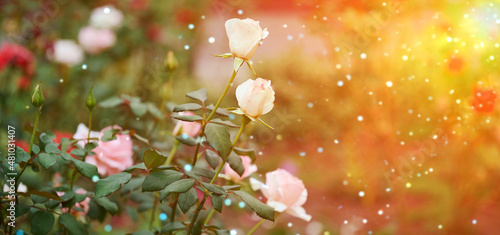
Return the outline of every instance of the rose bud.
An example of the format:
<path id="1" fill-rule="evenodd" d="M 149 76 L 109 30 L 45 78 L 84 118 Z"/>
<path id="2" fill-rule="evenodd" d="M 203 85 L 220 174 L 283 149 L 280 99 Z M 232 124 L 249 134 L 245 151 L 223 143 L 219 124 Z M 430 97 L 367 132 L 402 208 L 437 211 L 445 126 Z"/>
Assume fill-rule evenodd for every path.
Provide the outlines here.
<path id="1" fill-rule="evenodd" d="M 228 179 L 234 182 L 239 182 L 252 174 L 257 171 L 257 167 L 254 163 L 253 165 L 250 157 L 246 156 L 240 156 L 242 159 L 242 163 L 245 169 L 244 173 L 240 176 L 230 167 L 228 163 L 225 164 L 225 170 L 224 174 L 227 178 Z"/>
<path id="2" fill-rule="evenodd" d="M 36 86 L 32 96 L 31 102 L 34 107 L 41 109 L 41 107 L 44 103 L 44 97 L 40 87 L 40 84 L 36 84 L 38 85 Z"/>
<path id="3" fill-rule="evenodd" d="M 271 111 L 274 106 L 275 93 L 271 86 L 271 81 L 260 78 L 258 78 L 255 80 L 250 79 L 238 86 L 236 90 L 236 97 L 239 105 L 242 110 L 246 115 L 255 119 L 262 115 L 267 113 Z"/>
<path id="4" fill-rule="evenodd" d="M 229 39 L 229 44 L 232 55 L 241 59 L 246 60 L 250 59 L 255 53 L 262 40 L 267 37 L 269 33 L 268 33 L 267 29 L 262 30 L 258 22 L 251 19 L 246 19 L 242 20 L 234 18 L 226 21 L 225 26 L 227 35 Z"/>

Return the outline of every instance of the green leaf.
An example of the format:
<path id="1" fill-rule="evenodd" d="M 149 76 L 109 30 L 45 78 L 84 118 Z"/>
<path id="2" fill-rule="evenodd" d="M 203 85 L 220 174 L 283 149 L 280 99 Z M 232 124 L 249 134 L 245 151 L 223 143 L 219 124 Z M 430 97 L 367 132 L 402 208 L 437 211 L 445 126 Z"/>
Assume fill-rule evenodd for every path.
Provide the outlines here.
<path id="1" fill-rule="evenodd" d="M 153 232 L 149 231 L 138 231 L 131 234 L 132 235 L 155 235 Z"/>
<path id="2" fill-rule="evenodd" d="M 120 188 L 121 184 L 127 183 L 131 178 L 131 174 L 127 173 L 119 173 L 110 176 L 104 179 L 99 180 L 96 184 L 95 189 L 95 198 L 106 196 L 116 191 Z"/>
<path id="3" fill-rule="evenodd" d="M 274 221 L 275 216 L 275 212 L 273 208 L 263 203 L 249 194 L 243 191 L 234 191 L 233 193 L 241 197 L 242 200 L 255 212 L 262 218 L 272 221 Z"/>
<path id="4" fill-rule="evenodd" d="M 99 107 L 100 106 L 104 108 L 110 108 L 115 107 L 122 104 L 124 101 L 123 99 L 119 97 L 113 96 L 99 103 Z"/>
<path id="5" fill-rule="evenodd" d="M 179 194 L 178 199 L 178 204 L 182 212 L 185 213 L 197 202 L 198 202 L 198 195 L 196 191 L 196 189 L 192 188 L 187 191 L 187 192 Z"/>
<path id="6" fill-rule="evenodd" d="M 230 136 L 225 127 L 218 125 L 210 123 L 209 122 L 206 126 L 205 130 L 205 134 L 210 145 L 213 148 L 218 152 L 220 157 L 224 159 L 226 159 L 230 153 L 231 147 L 232 149 L 232 144 L 230 140 Z"/>
<path id="7" fill-rule="evenodd" d="M 186 145 L 191 146 L 196 146 L 197 144 L 196 140 L 192 137 L 186 134 L 182 134 L 177 136 L 176 135 L 176 139 L 180 142 Z"/>
<path id="8" fill-rule="evenodd" d="M 201 88 L 201 89 L 191 92 L 187 93 L 186 96 L 192 99 L 198 100 L 202 102 L 204 102 L 206 101 L 208 97 L 207 90 L 205 88 Z"/>
<path id="9" fill-rule="evenodd" d="M 84 225 L 83 225 L 76 220 L 73 216 L 68 213 L 63 213 L 63 214 L 59 216 L 59 223 L 64 226 L 69 233 L 71 235 L 84 235 L 88 234 L 88 232 Z"/>
<path id="10" fill-rule="evenodd" d="M 143 192 L 150 191 L 158 191 L 163 189 L 168 185 L 176 181 L 180 180 L 183 176 L 183 174 L 177 171 L 171 170 L 167 170 L 165 171 L 159 171 L 148 174 L 145 179 L 142 186 L 142 190 Z"/>
<path id="11" fill-rule="evenodd" d="M 48 211 L 42 210 L 40 210 L 35 212 L 32 216 L 31 223 L 31 230 L 34 235 L 38 235 L 39 234 L 43 235 L 48 234 L 48 233 L 52 228 L 55 221 L 55 219 L 52 213 Z"/>
<path id="12" fill-rule="evenodd" d="M 173 112 L 193 111 L 196 111 L 202 109 L 203 107 L 202 105 L 195 103 L 186 103 L 184 104 L 178 105 L 174 107 Z"/>
<path id="13" fill-rule="evenodd" d="M 30 157 L 30 155 L 21 148 L 17 146 L 16 149 L 16 156 L 15 154 L 16 158 L 16 162 L 20 163 L 21 162 L 25 162 L 29 161 Z"/>
<path id="14" fill-rule="evenodd" d="M 206 169 L 207 168 L 194 167 L 191 172 L 193 172 L 197 175 L 202 176 L 206 178 L 211 179 L 214 177 L 215 173 L 215 171 L 214 170 Z"/>
<path id="15" fill-rule="evenodd" d="M 183 229 L 187 228 L 186 227 L 185 225 L 179 222 L 169 222 L 171 223 L 167 223 L 163 228 L 162 226 L 161 233 L 163 234 L 172 232 L 177 231 Z"/>
<path id="16" fill-rule="evenodd" d="M 148 102 L 147 104 L 146 102 L 147 106 L 148 112 L 155 117 L 162 120 L 163 118 L 164 120 L 164 116 L 162 112 L 152 103 Z"/>
<path id="17" fill-rule="evenodd" d="M 221 213 L 223 202 L 225 196 L 224 195 L 216 194 L 210 194 L 210 197 L 213 208 L 220 213 Z"/>
<path id="18" fill-rule="evenodd" d="M 157 151 L 158 150 L 153 149 L 149 149 L 145 151 L 143 157 L 145 166 L 149 169 L 154 168 L 160 166 L 164 164 L 167 158 Z"/>
<path id="19" fill-rule="evenodd" d="M 211 123 L 227 126 L 233 128 L 238 128 L 241 126 L 236 125 L 233 123 L 229 121 L 222 120 L 219 118 L 215 118 L 217 119 L 213 119 L 209 122 Z"/>
<path id="20" fill-rule="evenodd" d="M 89 142 L 91 143 L 86 143 L 84 147 L 84 150 L 88 152 L 92 151 L 93 149 L 97 147 L 97 143 L 93 142 Z"/>
<path id="21" fill-rule="evenodd" d="M 252 159 L 252 163 L 256 160 L 255 153 L 255 151 L 250 149 L 246 149 L 235 147 L 234 150 L 235 153 L 241 156 L 247 156 L 251 158 Z"/>
<path id="22" fill-rule="evenodd" d="M 16 203 L 15 209 L 16 217 L 19 217 L 23 215 L 28 212 L 31 208 L 32 207 L 28 205 L 23 203 L 18 203 L 17 205 Z"/>
<path id="23" fill-rule="evenodd" d="M 113 140 L 116 140 L 116 134 L 120 132 L 120 130 L 118 129 L 112 129 L 105 130 L 101 138 L 101 141 L 105 142 Z"/>
<path id="24" fill-rule="evenodd" d="M 59 154 L 62 152 L 58 149 L 58 145 L 54 143 L 50 143 L 45 146 L 45 152 L 48 153 L 52 153 Z"/>
<path id="25" fill-rule="evenodd" d="M 229 155 L 227 161 L 232 169 L 239 175 L 242 176 L 245 170 L 241 157 L 233 152 Z"/>
<path id="26" fill-rule="evenodd" d="M 40 149 L 38 145 L 34 144 L 32 146 L 32 152 L 36 154 L 38 154 L 40 151 Z"/>
<path id="27" fill-rule="evenodd" d="M 176 113 L 173 113 L 171 116 L 172 118 L 184 121 L 191 122 L 204 120 L 202 119 L 204 118 L 198 115 L 180 115 Z"/>
<path id="28" fill-rule="evenodd" d="M 112 202 L 109 198 L 105 197 L 102 197 L 95 200 L 98 205 L 100 205 L 107 211 L 111 214 L 113 215 L 117 213 L 119 208 L 118 209 L 118 205 L 114 202 Z"/>
<path id="29" fill-rule="evenodd" d="M 141 170 L 145 170 L 147 169 L 144 163 L 145 162 L 140 162 L 142 163 L 139 163 L 127 168 L 128 169 L 123 170 L 126 172 L 129 172 L 137 169 Z"/>
<path id="30" fill-rule="evenodd" d="M 63 201 L 57 194 L 49 192 L 43 191 L 39 191 L 35 189 L 32 189 L 28 191 L 28 195 L 29 194 L 32 196 L 36 196 L 45 198 L 52 199 L 60 201 Z"/>
<path id="31" fill-rule="evenodd" d="M 74 159 L 72 160 L 77 170 L 84 176 L 88 178 L 92 179 L 93 176 L 98 175 L 98 170 L 96 166 L 79 160 L 78 159 Z"/>
<path id="32" fill-rule="evenodd" d="M 207 149 L 205 152 L 205 158 L 208 164 L 214 169 L 216 169 L 219 164 L 219 157 L 217 153 L 213 151 Z"/>
<path id="33" fill-rule="evenodd" d="M 40 163 L 43 167 L 47 169 L 48 168 L 53 165 L 57 162 L 57 157 L 55 154 L 51 153 L 50 154 L 46 153 L 41 153 L 40 155 L 39 153 L 38 159 Z"/>
<path id="34" fill-rule="evenodd" d="M 70 153 L 73 155 L 81 157 L 85 156 L 86 152 L 83 149 L 79 148 L 75 148 L 77 149 L 73 149 Z"/>
<path id="35" fill-rule="evenodd" d="M 120 191 L 120 194 L 123 195 L 124 195 L 138 188 L 143 184 L 144 180 L 144 178 L 142 177 L 135 177 L 137 178 L 132 178 L 129 182 L 123 185 Z"/>
<path id="36" fill-rule="evenodd" d="M 166 197 L 172 192 L 179 193 L 183 193 L 189 190 L 194 184 L 194 179 L 181 179 L 170 184 L 163 190 L 161 192 L 160 196 L 160 200 L 162 200 Z"/>
<path id="37" fill-rule="evenodd" d="M 216 114 L 223 116 L 228 117 L 231 115 L 231 114 L 232 113 L 227 110 L 222 108 L 218 108 L 216 111 Z M 205 108 L 209 110 L 210 110 L 210 112 L 211 110 L 212 112 L 215 107 L 216 106 L 210 105 Z"/>
<path id="38" fill-rule="evenodd" d="M 139 101 L 133 101 L 131 102 L 130 103 L 130 108 L 132 111 L 136 116 L 141 117 L 146 113 L 148 108 L 146 104 L 144 104 Z"/>
<path id="39" fill-rule="evenodd" d="M 226 190 L 221 187 L 221 186 L 213 184 L 205 183 L 206 182 L 201 182 L 202 186 L 206 189 L 214 193 L 219 194 L 227 195 L 227 194 Z"/>
<path id="40" fill-rule="evenodd" d="M 226 186 L 222 186 L 226 191 L 229 190 L 240 189 L 241 187 L 241 185 L 224 185 Z"/>
<path id="41" fill-rule="evenodd" d="M 61 156 L 61 158 L 68 162 L 73 161 L 74 158 L 69 154 L 67 153 L 63 153 L 59 156 Z"/>

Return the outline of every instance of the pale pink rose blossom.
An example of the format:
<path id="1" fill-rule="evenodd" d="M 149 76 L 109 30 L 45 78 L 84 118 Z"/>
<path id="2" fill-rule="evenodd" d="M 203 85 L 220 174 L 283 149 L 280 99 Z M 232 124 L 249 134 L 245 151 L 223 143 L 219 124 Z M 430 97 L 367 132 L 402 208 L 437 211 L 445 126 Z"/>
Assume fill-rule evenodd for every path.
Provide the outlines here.
<path id="1" fill-rule="evenodd" d="M 52 51 L 48 51 L 47 56 L 50 59 L 56 62 L 64 64 L 70 67 L 81 63 L 84 58 L 84 54 L 82 49 L 77 43 L 72 40 L 58 40 L 54 42 Z"/>
<path id="2" fill-rule="evenodd" d="M 275 93 L 271 85 L 271 81 L 260 78 L 258 78 L 255 80 L 249 79 L 245 82 L 238 86 L 236 90 L 236 97 L 239 105 L 243 112 L 247 115 L 251 117 L 256 118 L 271 111 L 274 107 Z"/>
<path id="3" fill-rule="evenodd" d="M 252 174 L 257 171 L 257 167 L 254 163 L 253 165 L 250 157 L 246 156 L 239 156 L 242 158 L 242 162 L 245 169 L 245 170 L 242 176 L 239 176 L 237 172 L 236 172 L 232 169 L 231 168 L 227 162 L 225 165 L 225 170 L 224 175 L 230 180 L 234 182 L 239 182 Z"/>
<path id="4" fill-rule="evenodd" d="M 307 214 L 302 205 L 306 202 L 308 193 L 302 181 L 283 169 L 278 169 L 274 171 L 266 174 L 266 184 L 250 177 L 250 183 L 253 190 L 261 190 L 264 196 L 268 199 L 267 204 L 272 207 L 278 212 L 284 212 L 307 221 L 311 221 L 311 216 Z"/>
<path id="5" fill-rule="evenodd" d="M 100 140 L 97 142 L 98 146 L 92 150 L 96 154 L 85 157 L 86 162 L 97 166 L 99 174 L 103 176 L 116 174 L 133 165 L 133 161 L 132 157 L 133 153 L 132 148 L 133 144 L 129 135 L 117 134 L 115 140 L 104 142 Z M 82 139 L 82 133 L 88 133 L 88 129 L 84 124 L 80 124 L 77 131 L 73 137 L 76 139 Z M 121 129 L 121 127 L 115 125 L 114 127 L 106 127 L 96 134 L 95 132 L 91 132 L 91 138 L 95 138 L 96 136 L 100 139 L 104 134 L 105 131 L 111 129 Z M 87 142 L 77 142 L 81 145 Z M 87 139 L 87 134 L 83 137 Z"/>
<path id="6" fill-rule="evenodd" d="M 97 54 L 114 45 L 116 41 L 116 37 L 113 31 L 109 29 L 103 29 L 95 28 L 90 26 L 86 26 L 88 27 L 81 28 L 78 35 L 78 41 L 85 51 L 90 54 Z"/>
<path id="7" fill-rule="evenodd" d="M 80 123 L 77 128 L 77 130 L 75 134 L 73 135 L 73 139 L 79 140 L 77 143 L 83 148 L 87 142 L 88 135 L 89 129 L 82 123 Z M 90 136 L 90 138 L 97 138 L 97 140 L 100 136 L 100 133 L 96 131 L 91 131 Z M 92 140 L 89 142 L 97 142 L 96 140 Z"/>
<path id="8" fill-rule="evenodd" d="M 259 22 L 251 19 L 246 19 L 242 20 L 240 19 L 234 18 L 226 21 L 225 25 L 226 31 L 229 41 L 230 50 L 233 56 L 246 60 L 250 59 L 255 53 L 262 40 L 267 37 L 269 33 L 268 33 L 267 29 L 261 30 L 263 29 L 259 26 Z"/>
<path id="9" fill-rule="evenodd" d="M 176 136 L 180 134 L 185 134 L 191 137 L 194 137 L 198 135 L 200 131 L 202 126 L 201 124 L 197 122 L 177 121 L 177 123 L 173 131 L 173 135 Z M 177 113 L 181 116 L 186 115 L 196 115 L 192 112 L 187 111 L 185 112 L 181 112 Z M 180 133 L 178 132 L 181 131 Z"/>
<path id="10" fill-rule="evenodd" d="M 108 28 L 106 29 L 115 28 L 119 26 L 120 26 L 123 20 L 123 16 L 122 12 L 111 5 L 106 5 L 93 9 L 91 14 L 90 17 L 90 25 L 94 27 L 103 28 Z"/>

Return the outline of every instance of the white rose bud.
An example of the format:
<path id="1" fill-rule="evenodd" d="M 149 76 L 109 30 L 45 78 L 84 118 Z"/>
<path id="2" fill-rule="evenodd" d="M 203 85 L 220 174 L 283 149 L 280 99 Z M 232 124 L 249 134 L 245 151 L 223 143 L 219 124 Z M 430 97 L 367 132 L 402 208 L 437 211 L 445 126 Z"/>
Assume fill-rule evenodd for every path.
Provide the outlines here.
<path id="1" fill-rule="evenodd" d="M 231 52 L 233 56 L 246 60 L 250 59 L 255 53 L 262 40 L 267 37 L 269 33 L 268 33 L 267 29 L 261 30 L 263 29 L 259 26 L 259 22 L 251 19 L 245 19 L 243 20 L 234 18 L 226 21 L 225 26 L 227 35 L 229 39 L 229 43 Z"/>
<path id="2" fill-rule="evenodd" d="M 275 93 L 271 86 L 271 81 L 260 78 L 258 78 L 255 80 L 250 79 L 238 86 L 236 90 L 236 97 L 239 105 L 242 110 L 246 115 L 251 117 L 256 118 L 271 111 L 274 106 Z"/>

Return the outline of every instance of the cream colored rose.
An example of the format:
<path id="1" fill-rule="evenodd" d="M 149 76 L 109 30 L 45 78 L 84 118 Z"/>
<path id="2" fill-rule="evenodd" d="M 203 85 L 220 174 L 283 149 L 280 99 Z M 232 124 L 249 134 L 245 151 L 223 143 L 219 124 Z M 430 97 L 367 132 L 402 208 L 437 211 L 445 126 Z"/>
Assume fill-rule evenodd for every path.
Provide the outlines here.
<path id="1" fill-rule="evenodd" d="M 307 200 L 307 190 L 302 181 L 285 170 L 281 169 L 278 169 L 274 171 L 266 173 L 266 182 L 265 184 L 250 177 L 250 183 L 253 190 L 261 190 L 263 194 L 267 199 L 267 205 L 271 206 L 278 212 L 284 212 L 307 221 L 311 221 L 311 216 L 307 214 L 305 210 L 302 206 Z"/>
<path id="2" fill-rule="evenodd" d="M 255 53 L 262 40 L 267 37 L 269 33 L 268 33 L 267 29 L 261 30 L 263 29 L 259 26 L 259 22 L 251 19 L 245 19 L 243 20 L 234 18 L 226 21 L 225 26 L 227 35 L 229 40 L 230 50 L 234 57 L 238 57 L 242 59 L 247 60 L 251 58 Z"/>
<path id="3" fill-rule="evenodd" d="M 236 97 L 239 105 L 243 112 L 247 115 L 251 117 L 256 118 L 271 111 L 274 106 L 275 93 L 271 86 L 271 81 L 260 78 L 258 78 L 255 80 L 250 79 L 238 86 L 236 90 Z"/>
<path id="4" fill-rule="evenodd" d="M 90 25 L 94 27 L 103 28 L 115 28 L 121 25 L 121 24 L 123 20 L 123 16 L 122 12 L 111 5 L 106 5 L 93 9 L 91 14 L 90 17 Z"/>

